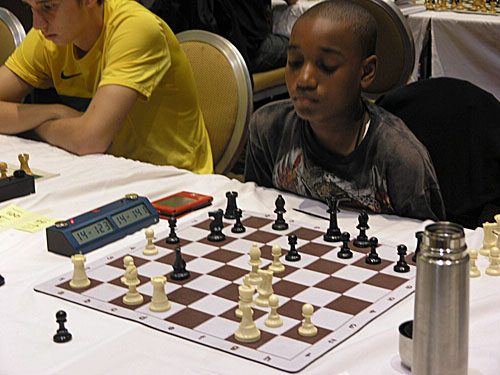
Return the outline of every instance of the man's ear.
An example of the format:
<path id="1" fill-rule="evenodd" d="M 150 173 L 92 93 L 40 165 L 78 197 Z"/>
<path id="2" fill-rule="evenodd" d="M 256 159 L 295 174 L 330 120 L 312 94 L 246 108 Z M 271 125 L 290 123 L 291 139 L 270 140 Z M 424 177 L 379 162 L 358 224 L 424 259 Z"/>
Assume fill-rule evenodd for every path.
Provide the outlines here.
<path id="1" fill-rule="evenodd" d="M 362 64 L 362 68 L 361 87 L 363 90 L 369 87 L 370 85 L 373 81 L 375 77 L 377 68 L 377 56 L 375 55 L 371 55 L 364 59 L 364 60 Z"/>
<path id="2" fill-rule="evenodd" d="M 97 0 L 82 0 L 83 5 L 86 7 L 91 8 L 97 5 Z"/>

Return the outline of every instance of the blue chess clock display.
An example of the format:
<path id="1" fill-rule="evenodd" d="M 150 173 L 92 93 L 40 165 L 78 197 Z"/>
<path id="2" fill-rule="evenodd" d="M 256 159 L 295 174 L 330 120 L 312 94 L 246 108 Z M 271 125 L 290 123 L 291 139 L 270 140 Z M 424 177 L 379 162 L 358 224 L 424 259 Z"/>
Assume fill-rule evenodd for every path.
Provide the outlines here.
<path id="1" fill-rule="evenodd" d="M 84 254 L 117 240 L 127 235 L 159 222 L 159 214 L 147 198 L 132 194 L 128 194 L 123 198 L 70 219 L 56 222 L 53 226 L 46 228 L 47 246 L 49 251 L 62 255 L 69 256 L 80 253 Z"/>

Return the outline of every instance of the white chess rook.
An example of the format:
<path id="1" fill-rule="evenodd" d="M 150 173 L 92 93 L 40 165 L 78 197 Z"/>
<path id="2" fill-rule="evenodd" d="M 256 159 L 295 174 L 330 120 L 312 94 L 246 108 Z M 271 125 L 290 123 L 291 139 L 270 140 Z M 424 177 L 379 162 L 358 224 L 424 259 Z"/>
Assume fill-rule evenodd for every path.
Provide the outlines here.
<path id="1" fill-rule="evenodd" d="M 85 256 L 82 254 L 76 254 L 71 256 L 71 260 L 74 266 L 74 270 L 72 278 L 70 282 L 70 287 L 75 289 L 79 289 L 83 288 L 88 287 L 91 283 L 86 274 L 84 264 L 86 260 Z"/>
<path id="2" fill-rule="evenodd" d="M 165 285 L 167 280 L 165 276 L 157 276 L 150 279 L 153 286 L 153 294 L 149 308 L 151 311 L 158 312 L 163 312 L 169 310 L 171 306 L 167 296 L 165 292 Z"/>

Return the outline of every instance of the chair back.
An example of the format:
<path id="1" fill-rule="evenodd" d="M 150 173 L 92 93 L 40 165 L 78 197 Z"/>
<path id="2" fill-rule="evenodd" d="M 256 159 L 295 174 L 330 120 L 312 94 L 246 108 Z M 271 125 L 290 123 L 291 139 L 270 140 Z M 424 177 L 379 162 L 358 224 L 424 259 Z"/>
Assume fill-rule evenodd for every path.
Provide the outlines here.
<path id="1" fill-rule="evenodd" d="M 21 23 L 15 15 L 7 9 L 0 7 L 0 65 L 2 65 L 12 53 L 25 37 L 25 31 Z"/>
<path id="2" fill-rule="evenodd" d="M 372 83 L 364 92 L 369 96 L 376 97 L 395 88 L 405 85 L 408 81 L 414 68 L 415 56 L 415 48 L 413 36 L 407 21 L 394 1 L 390 0 L 352 0 L 367 9 L 373 15 L 377 23 L 377 44 L 376 51 L 378 62 L 376 77 Z"/>
<path id="3" fill-rule="evenodd" d="M 232 43 L 220 36 L 213 33 L 201 30 L 187 30 L 176 35 L 191 64 L 197 90 L 198 98 L 211 143 L 214 163 L 215 172 L 221 174 L 229 172 L 236 162 L 244 147 L 248 134 L 248 125 L 253 108 L 252 86 L 248 69 L 242 56 Z"/>

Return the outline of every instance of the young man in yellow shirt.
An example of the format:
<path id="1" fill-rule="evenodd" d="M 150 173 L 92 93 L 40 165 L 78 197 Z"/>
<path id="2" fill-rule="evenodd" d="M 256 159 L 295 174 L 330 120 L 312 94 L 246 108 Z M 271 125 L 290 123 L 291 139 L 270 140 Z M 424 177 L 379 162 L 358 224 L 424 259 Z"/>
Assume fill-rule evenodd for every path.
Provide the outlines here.
<path id="1" fill-rule="evenodd" d="M 173 33 L 164 21 L 133 0 L 24 0 L 33 11 L 33 27 L 21 44 L 0 69 L 0 134 L 14 134 L 33 129 L 43 140 L 79 155 L 103 152 L 161 165 L 167 164 L 201 173 L 211 173 L 213 168 L 210 144 L 197 99 L 193 75 L 188 61 Z M 55 87 L 62 104 L 19 104 L 32 89 Z"/>

